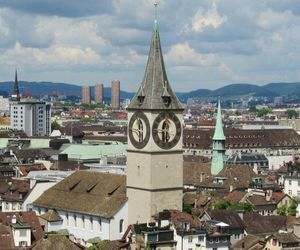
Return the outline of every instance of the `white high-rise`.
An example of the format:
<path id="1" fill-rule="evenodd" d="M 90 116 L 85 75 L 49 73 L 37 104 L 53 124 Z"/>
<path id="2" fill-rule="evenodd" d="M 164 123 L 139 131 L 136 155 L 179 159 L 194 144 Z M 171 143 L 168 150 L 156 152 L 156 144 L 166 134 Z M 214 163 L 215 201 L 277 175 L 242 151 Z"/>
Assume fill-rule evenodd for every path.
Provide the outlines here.
<path id="1" fill-rule="evenodd" d="M 28 136 L 46 136 L 50 135 L 51 131 L 51 105 L 41 101 L 37 101 L 29 99 L 22 99 L 19 101 L 10 101 L 10 107 L 11 129 L 23 130 Z"/>
<path id="2" fill-rule="evenodd" d="M 28 99 L 20 99 L 19 90 L 18 85 L 17 74 L 16 72 L 15 80 L 14 89 L 12 97 L 10 103 L 10 109 L 11 129 L 23 130 L 28 136 L 46 136 L 50 135 L 51 131 L 51 105 L 45 102 L 36 100 Z"/>

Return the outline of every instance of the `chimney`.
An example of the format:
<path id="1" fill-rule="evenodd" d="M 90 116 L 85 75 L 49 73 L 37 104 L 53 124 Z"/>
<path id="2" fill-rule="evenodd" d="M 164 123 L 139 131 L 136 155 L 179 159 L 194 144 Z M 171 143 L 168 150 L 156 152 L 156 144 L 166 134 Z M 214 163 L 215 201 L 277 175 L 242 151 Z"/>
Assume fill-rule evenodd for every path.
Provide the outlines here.
<path id="1" fill-rule="evenodd" d="M 30 189 L 32 189 L 36 183 L 36 179 L 30 179 Z"/>
<path id="2" fill-rule="evenodd" d="M 272 194 L 272 190 L 267 190 L 265 197 L 266 197 L 266 201 L 269 201 L 267 202 L 271 201 Z"/>
<path id="3" fill-rule="evenodd" d="M 200 177 L 200 183 L 202 183 L 204 178 L 204 174 L 205 176 L 204 172 L 201 172 Z"/>
<path id="4" fill-rule="evenodd" d="M 100 165 L 105 166 L 107 165 L 107 156 L 105 155 L 103 155 L 100 161 Z"/>
<path id="5" fill-rule="evenodd" d="M 243 220 L 243 215 L 244 217 L 245 210 L 241 209 L 236 211 L 241 219 Z"/>
<path id="6" fill-rule="evenodd" d="M 294 235 L 298 238 L 300 239 L 300 223 L 298 222 L 296 222 L 293 227 L 294 231 Z"/>
<path id="7" fill-rule="evenodd" d="M 253 170 L 255 174 L 258 174 L 258 167 L 257 163 L 254 163 L 254 165 Z"/>
<path id="8" fill-rule="evenodd" d="M 12 224 L 16 224 L 17 221 L 15 213 L 12 217 L 11 222 Z"/>

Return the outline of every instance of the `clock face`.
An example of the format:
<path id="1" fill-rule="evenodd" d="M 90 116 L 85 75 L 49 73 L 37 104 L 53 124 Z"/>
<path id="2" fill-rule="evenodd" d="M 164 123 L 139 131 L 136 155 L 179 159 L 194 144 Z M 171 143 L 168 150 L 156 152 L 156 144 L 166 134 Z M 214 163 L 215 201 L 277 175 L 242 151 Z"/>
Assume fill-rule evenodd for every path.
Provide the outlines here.
<path id="1" fill-rule="evenodd" d="M 177 144 L 180 139 L 181 135 L 181 124 L 177 116 L 172 112 L 163 112 L 158 115 L 154 121 L 152 129 L 152 135 L 155 142 L 160 148 L 165 149 L 169 149 L 173 148 Z"/>
<path id="2" fill-rule="evenodd" d="M 150 137 L 150 127 L 149 122 L 146 116 L 143 112 L 139 111 L 136 111 L 132 116 L 129 122 L 128 126 L 128 130 L 129 138 L 131 142 L 135 148 L 140 149 L 144 148 L 148 142 Z"/>

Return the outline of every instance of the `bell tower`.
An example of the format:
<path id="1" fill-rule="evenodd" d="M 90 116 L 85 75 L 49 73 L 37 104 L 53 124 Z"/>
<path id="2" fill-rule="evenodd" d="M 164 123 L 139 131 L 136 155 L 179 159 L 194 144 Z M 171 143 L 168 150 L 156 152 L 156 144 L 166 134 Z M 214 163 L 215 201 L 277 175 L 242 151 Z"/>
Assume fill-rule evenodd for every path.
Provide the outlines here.
<path id="1" fill-rule="evenodd" d="M 183 108 L 172 89 L 167 76 L 164 63 L 160 40 L 157 18 L 155 14 L 151 42 L 144 77 L 138 90 L 127 109 L 128 111 L 128 134 L 127 165 L 127 177 L 128 219 L 128 223 L 145 222 L 152 220 L 151 216 L 165 209 L 175 209 L 182 210 L 183 171 L 182 168 L 183 163 L 182 148 L 182 116 Z"/>

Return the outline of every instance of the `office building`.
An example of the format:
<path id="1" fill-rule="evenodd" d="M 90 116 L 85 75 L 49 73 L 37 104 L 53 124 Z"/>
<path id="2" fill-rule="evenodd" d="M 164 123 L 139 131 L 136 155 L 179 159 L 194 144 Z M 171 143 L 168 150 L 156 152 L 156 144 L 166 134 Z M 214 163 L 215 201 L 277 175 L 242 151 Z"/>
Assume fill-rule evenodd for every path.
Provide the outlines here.
<path id="1" fill-rule="evenodd" d="M 102 104 L 103 102 L 103 95 L 104 93 L 103 84 L 96 84 L 95 87 L 94 98 L 95 96 L 95 103 L 99 103 Z"/>
<path id="2" fill-rule="evenodd" d="M 91 90 L 90 86 L 82 86 L 82 103 L 89 104 L 90 104 L 91 100 L 91 93 L 90 88 Z"/>
<path id="3" fill-rule="evenodd" d="M 22 99 L 19 101 L 10 101 L 10 107 L 11 129 L 23 130 L 28 136 L 49 136 L 51 132 L 51 105 L 41 101 L 33 100 Z"/>
<path id="4" fill-rule="evenodd" d="M 111 107 L 115 109 L 119 109 L 120 105 L 120 81 L 118 80 L 114 80 L 112 81 L 111 90 Z"/>

